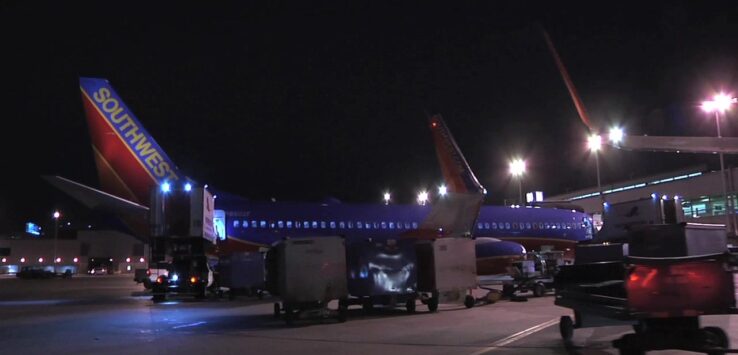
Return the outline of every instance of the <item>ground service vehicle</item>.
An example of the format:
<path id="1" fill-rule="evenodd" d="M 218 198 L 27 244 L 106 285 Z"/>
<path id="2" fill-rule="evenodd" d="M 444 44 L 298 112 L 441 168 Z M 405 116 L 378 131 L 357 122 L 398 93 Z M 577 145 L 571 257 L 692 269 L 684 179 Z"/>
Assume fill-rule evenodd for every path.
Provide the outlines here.
<path id="1" fill-rule="evenodd" d="M 172 260 L 166 268 L 166 274 L 160 271 L 152 285 L 153 300 L 156 302 L 165 300 L 168 295 L 183 295 L 204 298 L 209 288 L 213 286 L 213 272 L 211 267 L 214 257 L 212 253 L 215 239 L 213 220 L 213 197 L 205 188 L 170 189 L 169 184 L 164 184 L 152 192 L 150 218 L 152 232 L 151 243 L 152 255 L 151 262 L 158 267 L 166 260 Z"/>
<path id="2" fill-rule="evenodd" d="M 727 250 L 725 229 L 722 225 L 675 223 L 674 206 L 667 206 L 676 202 L 658 199 L 646 204 L 641 201 L 622 204 L 615 209 L 629 210 L 626 216 L 632 219 L 645 206 L 639 216 L 655 216 L 655 219 L 644 219 L 655 223 L 630 223 L 626 229 L 602 237 L 603 242 L 577 246 L 575 264 L 561 266 L 555 277 L 556 305 L 574 309 L 574 318 L 562 316 L 559 324 L 562 337 L 567 344 L 571 344 L 574 330 L 578 328 L 619 324 L 633 324 L 634 333 L 627 334 L 613 342 L 613 346 L 619 349 L 621 354 L 640 354 L 650 350 L 675 349 L 720 354 L 729 348 L 729 339 L 723 330 L 717 327 L 700 327 L 699 316 L 736 313 L 736 295 L 735 274 L 738 269 L 735 256 Z M 614 223 L 618 218 L 606 219 L 605 224 Z M 634 204 L 641 208 L 634 209 Z"/>

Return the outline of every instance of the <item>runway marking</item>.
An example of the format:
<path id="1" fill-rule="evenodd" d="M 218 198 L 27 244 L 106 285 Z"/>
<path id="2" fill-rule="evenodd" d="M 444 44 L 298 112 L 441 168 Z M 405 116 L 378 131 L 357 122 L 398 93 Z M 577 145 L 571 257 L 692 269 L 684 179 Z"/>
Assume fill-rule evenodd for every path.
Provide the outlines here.
<path id="1" fill-rule="evenodd" d="M 471 354 L 472 355 L 479 355 L 490 352 L 506 345 L 512 343 L 535 333 L 553 325 L 558 323 L 559 318 L 553 319 L 529 328 L 499 340 L 493 343 L 488 347 L 480 350 Z"/>
<path id="2" fill-rule="evenodd" d="M 188 327 L 192 327 L 207 323 L 205 321 L 201 321 L 199 322 L 198 322 L 187 324 L 176 326 L 172 328 L 174 329 L 178 329 Z"/>

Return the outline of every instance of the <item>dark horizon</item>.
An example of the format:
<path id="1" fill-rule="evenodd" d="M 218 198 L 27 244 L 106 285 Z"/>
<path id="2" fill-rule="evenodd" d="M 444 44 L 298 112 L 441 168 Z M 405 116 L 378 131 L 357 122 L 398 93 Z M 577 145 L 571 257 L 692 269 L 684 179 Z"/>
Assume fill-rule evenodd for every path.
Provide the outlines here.
<path id="1" fill-rule="evenodd" d="M 737 5 L 730 2 L 671 1 L 651 3 L 583 4 L 491 3 L 475 7 L 459 5 L 414 7 L 410 4 L 349 3 L 334 6 L 296 3 L 213 7 L 158 3 L 144 7 L 132 4 L 113 9 L 97 3 L 56 4 L 7 2 L 0 6 L 0 29 L 7 34 L 5 61 L 8 73 L 3 96 L 8 136 L 5 140 L 6 188 L 0 193 L 1 231 L 17 230 L 27 220 L 41 221 L 57 207 L 81 218 L 89 214 L 76 203 L 44 182 L 39 176 L 56 174 L 97 187 L 97 178 L 78 86 L 79 76 L 105 77 L 180 169 L 198 182 L 257 200 L 320 201 L 330 196 L 346 202 L 381 202 L 382 193 L 389 188 L 399 202 L 412 203 L 419 188 L 432 189 L 441 182 L 425 113 L 441 113 L 482 185 L 489 191 L 486 204 L 498 204 L 517 196 L 517 182 L 509 176 L 507 163 L 512 156 L 526 156 L 529 170 L 523 181 L 524 190 L 542 190 L 547 196 L 596 185 L 595 163 L 585 148 L 585 132 L 540 32 L 540 26 L 548 30 L 596 126 L 606 127 L 618 122 L 631 134 L 715 136 L 715 122 L 698 109 L 699 102 L 718 89 L 738 93 Z M 604 150 L 600 159 L 603 184 L 703 164 L 719 169 L 717 156 Z M 736 135 L 736 114 L 728 113 L 722 127 L 724 136 Z M 727 167 L 737 164 L 733 156 L 726 156 Z"/>

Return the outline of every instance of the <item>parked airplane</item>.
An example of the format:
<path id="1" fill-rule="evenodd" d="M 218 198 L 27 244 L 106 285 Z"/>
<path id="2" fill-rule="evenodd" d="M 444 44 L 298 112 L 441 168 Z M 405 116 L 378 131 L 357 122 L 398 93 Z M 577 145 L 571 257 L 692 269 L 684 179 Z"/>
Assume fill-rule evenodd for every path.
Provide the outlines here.
<path id="1" fill-rule="evenodd" d="M 478 274 L 501 273 L 510 261 L 521 258 L 527 248 L 536 249 L 543 245 L 552 245 L 560 251 L 592 236 L 591 221 L 589 215 L 571 210 L 481 206 L 484 190 L 475 177 L 442 119 L 437 114 L 429 120 L 440 165 L 448 188 L 448 194 L 430 206 L 415 205 L 275 202 L 256 202 L 226 193 L 217 192 L 216 209 L 221 213 L 217 250 L 223 253 L 238 250 L 248 251 L 266 247 L 283 237 L 343 235 L 349 240 L 401 238 L 431 238 L 473 234 L 476 238 Z M 80 89 L 92 140 L 92 146 L 103 191 L 56 176 L 46 178 L 50 182 L 91 207 L 115 212 L 131 225 L 144 226 L 150 190 L 165 185 L 180 188 L 195 183 L 183 175 L 105 79 L 80 78 Z"/>

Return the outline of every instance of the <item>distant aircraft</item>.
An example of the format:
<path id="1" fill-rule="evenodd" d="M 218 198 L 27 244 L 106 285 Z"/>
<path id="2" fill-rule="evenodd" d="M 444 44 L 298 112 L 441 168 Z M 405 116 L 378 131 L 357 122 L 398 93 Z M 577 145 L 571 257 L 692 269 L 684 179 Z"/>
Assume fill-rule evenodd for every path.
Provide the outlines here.
<path id="1" fill-rule="evenodd" d="M 578 241 L 592 238 L 592 219 L 586 214 L 571 210 L 481 206 L 485 191 L 472 172 L 440 115 L 430 117 L 430 126 L 448 193 L 431 206 L 417 205 L 275 202 L 256 202 L 224 192 L 217 192 L 216 208 L 223 216 L 220 227 L 224 232 L 216 243 L 219 252 L 252 251 L 267 247 L 284 237 L 344 235 L 348 242 L 371 238 L 378 241 L 393 238 L 432 238 L 468 235 L 476 236 L 478 274 L 502 273 L 510 261 L 521 258 L 528 248 L 535 249 L 543 245 L 551 245 L 560 250 L 570 248 Z M 150 191 L 165 185 L 178 188 L 195 183 L 182 173 L 146 130 L 105 79 L 80 78 L 80 86 L 102 191 L 58 176 L 46 177 L 49 182 L 81 201 L 89 207 L 113 212 L 123 218 L 138 236 L 147 235 L 146 213 Z"/>
<path id="2" fill-rule="evenodd" d="M 702 153 L 713 154 L 717 153 L 732 154 L 738 154 L 738 137 L 702 137 L 680 136 L 643 136 L 623 135 L 614 139 L 607 134 L 603 143 L 610 144 L 619 149 L 642 151 L 685 153 Z M 581 120 L 590 131 L 594 133 L 605 132 L 592 125 L 584 105 L 551 39 L 547 32 L 543 30 L 543 36 L 551 53 Z M 736 99 L 732 99 L 733 104 Z"/>

